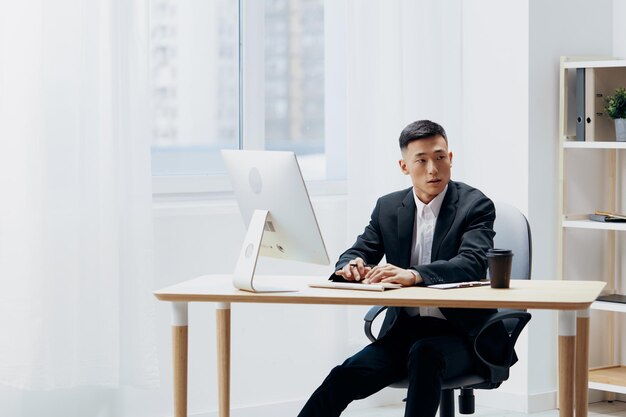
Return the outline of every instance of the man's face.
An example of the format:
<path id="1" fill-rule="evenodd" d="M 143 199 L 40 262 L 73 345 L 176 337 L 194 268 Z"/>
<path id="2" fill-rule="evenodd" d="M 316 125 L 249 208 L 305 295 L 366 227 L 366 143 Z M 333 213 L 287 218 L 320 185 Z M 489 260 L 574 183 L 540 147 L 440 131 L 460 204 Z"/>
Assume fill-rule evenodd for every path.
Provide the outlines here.
<path id="1" fill-rule="evenodd" d="M 423 203 L 427 204 L 444 190 L 450 179 L 451 175 L 451 169 L 452 153 L 448 151 L 447 142 L 440 134 L 436 136 L 412 141 L 407 146 L 402 152 L 402 158 L 399 162 L 400 168 L 405 175 L 410 175 L 414 190 L 417 196 Z"/>

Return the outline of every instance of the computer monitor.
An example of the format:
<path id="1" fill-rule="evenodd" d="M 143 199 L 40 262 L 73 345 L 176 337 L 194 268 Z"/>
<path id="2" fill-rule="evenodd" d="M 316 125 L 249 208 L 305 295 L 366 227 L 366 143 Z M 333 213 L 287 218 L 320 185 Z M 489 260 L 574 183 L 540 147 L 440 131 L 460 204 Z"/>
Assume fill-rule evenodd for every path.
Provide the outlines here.
<path id="1" fill-rule="evenodd" d="M 263 287 L 253 282 L 258 255 L 328 265 L 329 259 L 295 154 L 287 151 L 268 151 L 222 150 L 222 154 L 244 222 L 248 227 L 233 277 L 233 282 L 236 287 L 242 290 L 257 292 L 273 292 L 287 290 L 279 288 Z"/>

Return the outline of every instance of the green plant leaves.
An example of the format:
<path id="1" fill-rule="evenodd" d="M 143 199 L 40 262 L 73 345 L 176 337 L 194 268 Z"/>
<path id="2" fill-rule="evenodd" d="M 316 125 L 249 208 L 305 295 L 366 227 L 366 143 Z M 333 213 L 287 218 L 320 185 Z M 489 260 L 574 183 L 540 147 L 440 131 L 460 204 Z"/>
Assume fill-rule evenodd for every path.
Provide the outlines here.
<path id="1" fill-rule="evenodd" d="M 608 115 L 613 119 L 619 119 L 626 118 L 626 88 L 617 88 L 614 95 L 608 96 L 606 99 L 606 105 L 605 109 Z"/>

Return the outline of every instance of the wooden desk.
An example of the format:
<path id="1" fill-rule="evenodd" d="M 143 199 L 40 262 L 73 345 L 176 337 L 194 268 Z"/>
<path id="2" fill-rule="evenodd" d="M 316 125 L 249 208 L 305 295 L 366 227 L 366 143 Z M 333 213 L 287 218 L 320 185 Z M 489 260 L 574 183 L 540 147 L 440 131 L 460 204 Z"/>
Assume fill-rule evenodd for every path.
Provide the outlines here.
<path id="1" fill-rule="evenodd" d="M 217 326 L 219 413 L 220 417 L 230 417 L 230 303 L 326 304 L 345 305 L 428 306 L 470 308 L 506 308 L 559 310 L 559 405 L 561 417 L 586 417 L 588 408 L 588 371 L 589 307 L 606 284 L 598 281 L 571 281 L 513 280 L 509 290 L 498 290 L 485 287 L 442 290 L 414 287 L 382 292 L 311 288 L 307 287 L 307 282 L 324 278 L 305 277 L 259 278 L 270 282 L 279 279 L 282 285 L 299 288 L 299 292 L 279 293 L 251 293 L 238 290 L 233 287 L 229 276 L 219 275 L 207 275 L 159 290 L 154 293 L 158 300 L 172 302 L 172 321 L 175 417 L 187 416 L 187 350 L 188 324 L 187 315 L 189 302 L 217 302 Z"/>

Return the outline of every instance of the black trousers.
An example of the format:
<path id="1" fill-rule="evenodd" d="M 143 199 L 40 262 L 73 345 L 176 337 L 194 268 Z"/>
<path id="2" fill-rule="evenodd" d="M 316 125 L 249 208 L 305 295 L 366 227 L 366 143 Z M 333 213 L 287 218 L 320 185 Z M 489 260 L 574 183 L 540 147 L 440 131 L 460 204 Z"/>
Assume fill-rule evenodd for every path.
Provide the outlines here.
<path id="1" fill-rule="evenodd" d="M 429 317 L 404 317 L 381 338 L 346 360 L 343 364 L 334 368 L 320 386 L 312 395 L 300 413 L 298 417 L 338 417 L 351 401 L 367 397 L 395 382 L 408 378 L 409 383 L 405 413 L 405 417 L 435 417 L 439 405 L 442 380 L 472 371 L 474 364 L 471 346 L 462 334 L 445 320 Z"/>

